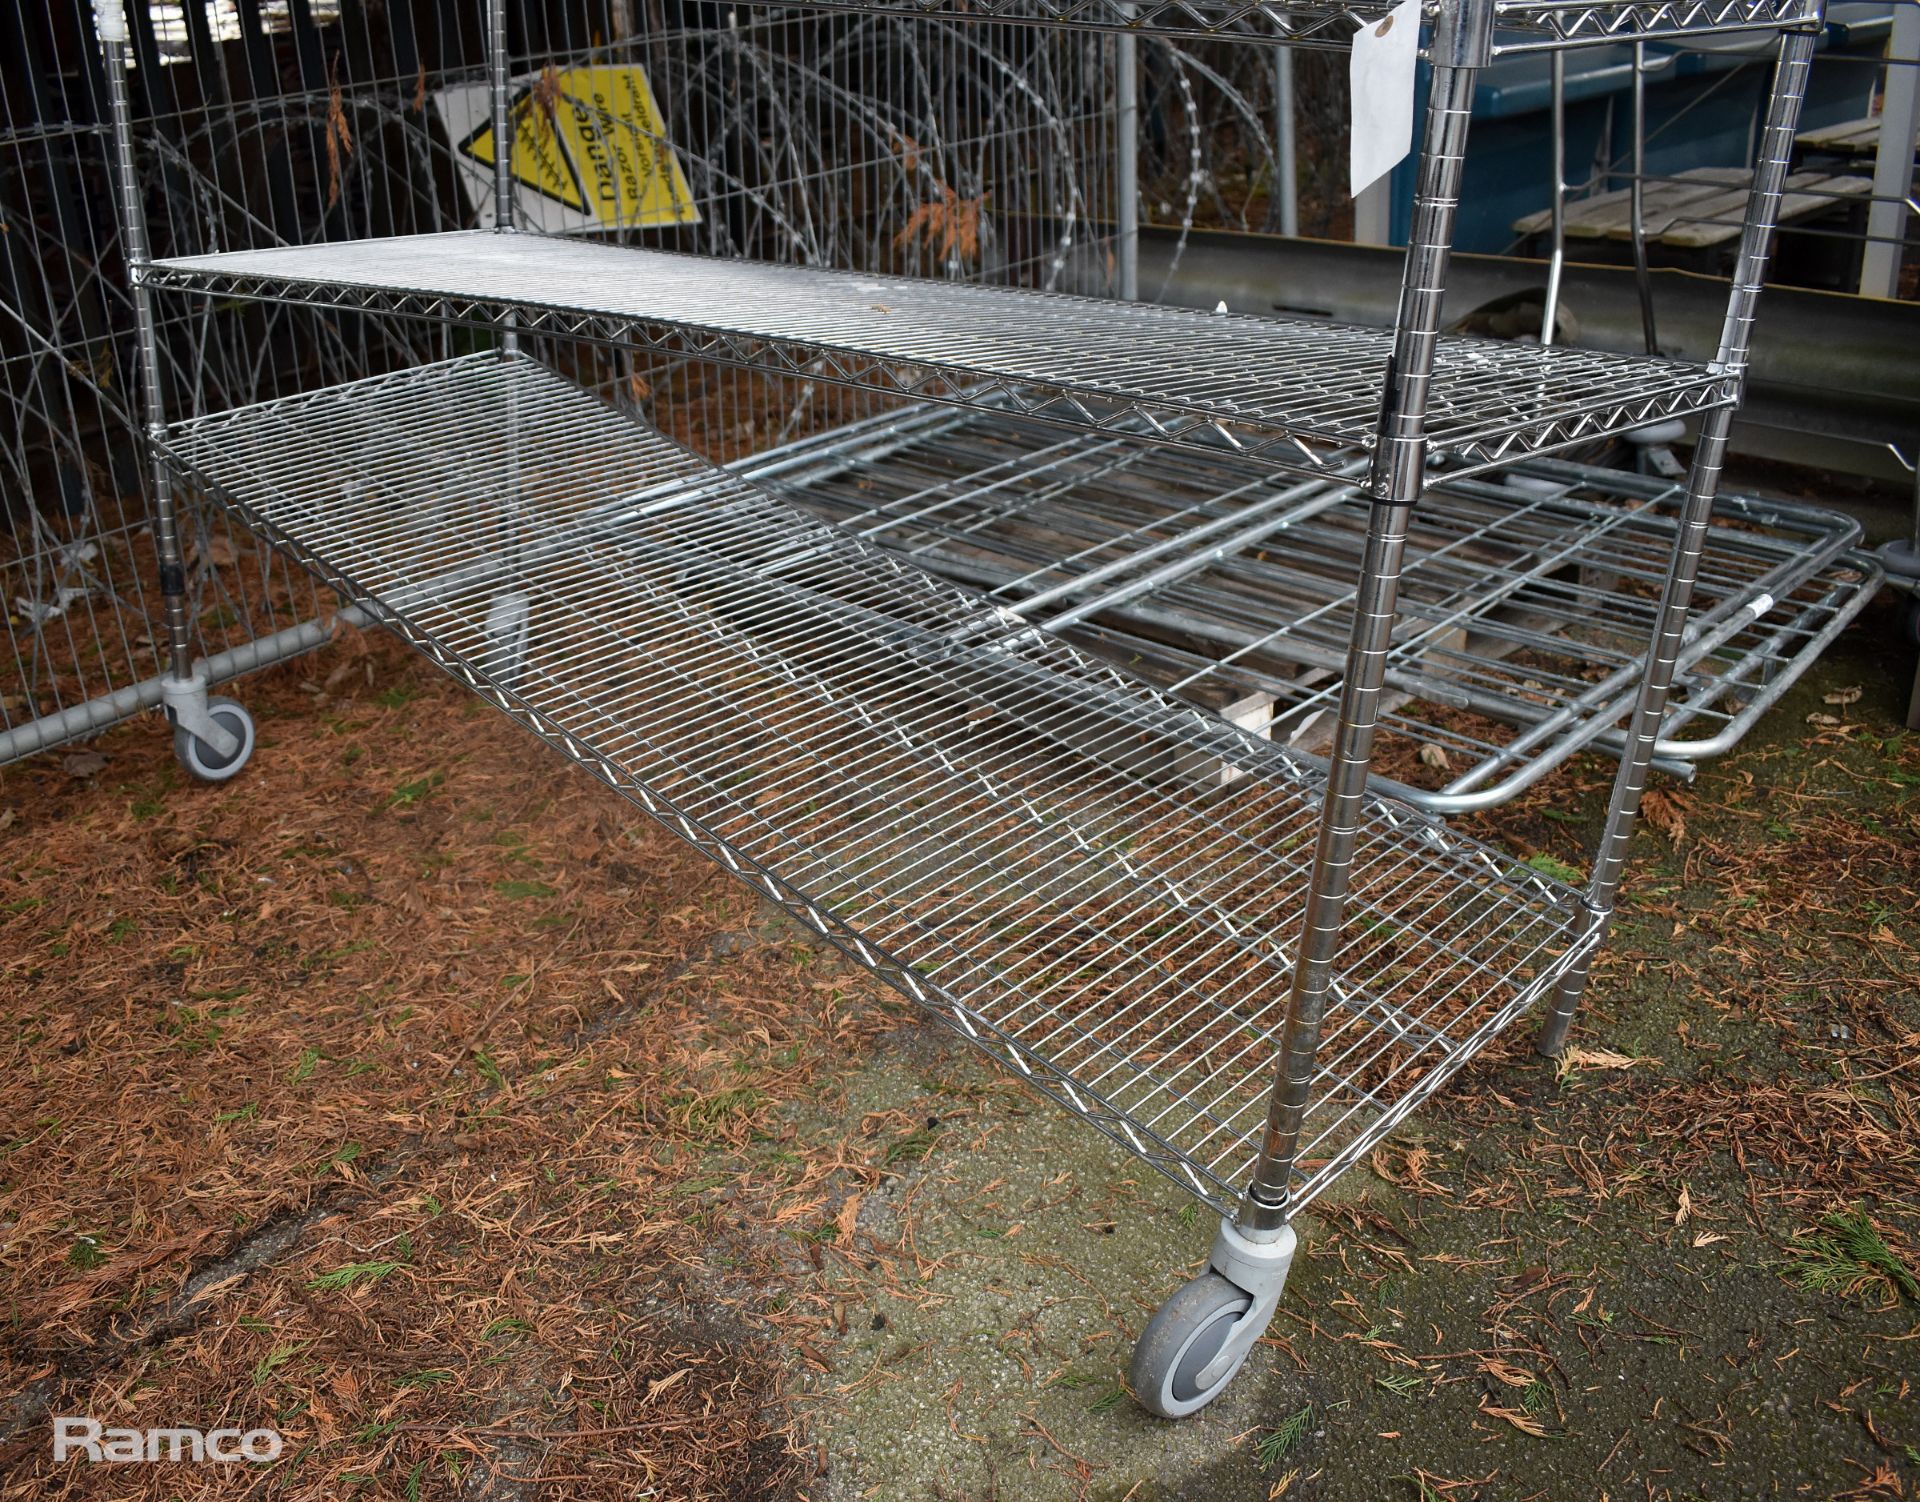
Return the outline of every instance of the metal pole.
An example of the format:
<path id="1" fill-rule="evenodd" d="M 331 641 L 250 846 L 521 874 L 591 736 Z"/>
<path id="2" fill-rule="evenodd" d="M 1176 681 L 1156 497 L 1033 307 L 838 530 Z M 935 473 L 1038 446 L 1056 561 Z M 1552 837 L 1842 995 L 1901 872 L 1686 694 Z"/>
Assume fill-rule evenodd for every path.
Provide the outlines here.
<path id="1" fill-rule="evenodd" d="M 1708 414 L 1701 426 L 1670 570 L 1588 894 L 1603 927 L 1609 926 L 1630 839 L 1662 723 L 1731 428 L 1733 410 L 1724 406 Z M 1766 123 L 1760 138 L 1745 230 L 1735 268 L 1717 363 L 1739 387 L 1744 384 L 1752 327 L 1789 164 L 1815 40 L 1815 34 L 1803 30 L 1782 36 Z M 1589 960 L 1583 959 L 1560 981 L 1538 1043 L 1540 1051 L 1551 1056 L 1560 1052 L 1586 983 Z"/>
<path id="2" fill-rule="evenodd" d="M 1565 61 L 1563 52 L 1555 49 L 1550 58 L 1550 149 L 1551 163 L 1550 250 L 1547 285 L 1539 338 L 1543 347 L 1555 344 L 1565 256 L 1566 229 L 1565 222 L 1566 173 L 1565 168 Z"/>
<path id="3" fill-rule="evenodd" d="M 1116 37 L 1115 55 L 1116 83 L 1116 160 L 1118 208 L 1118 242 L 1117 253 L 1118 295 L 1124 301 L 1138 300 L 1139 215 L 1137 39 L 1129 33 Z M 1122 7 L 1123 13 L 1130 13 L 1132 7 Z"/>
<path id="4" fill-rule="evenodd" d="M 1646 237 L 1644 201 L 1646 126 L 1646 52 L 1644 43 L 1636 41 L 1633 48 L 1631 110 L 1632 143 L 1630 197 L 1630 233 L 1633 252 L 1636 287 L 1641 310 L 1645 349 L 1648 354 L 1658 354 L 1654 306 Z"/>
<path id="5" fill-rule="evenodd" d="M 494 149 L 493 173 L 495 229 L 503 232 L 514 228 L 511 117 L 508 78 L 508 34 L 506 0 L 489 0 L 487 15 L 487 55 L 489 75 L 489 91 Z"/>
<path id="6" fill-rule="evenodd" d="M 133 307 L 144 423 L 153 496 L 153 523 L 168 647 L 168 673 L 173 679 L 187 680 L 192 674 L 192 646 L 185 571 L 170 472 L 161 452 L 166 435 L 166 413 L 156 326 L 147 278 L 150 250 L 144 206 L 136 173 L 127 74 L 130 38 L 122 0 L 96 0 L 96 23 L 103 50 L 113 139 L 114 172 L 120 196 L 120 222 Z"/>
<path id="7" fill-rule="evenodd" d="M 1889 298 L 1897 297 L 1910 193 L 1913 188 L 1916 137 L 1920 135 L 1920 4 L 1906 3 L 1894 6 L 1893 28 L 1889 43 L 1880 130 L 1859 289 L 1861 294 Z"/>
<path id="8" fill-rule="evenodd" d="M 1276 169 L 1274 192 L 1278 200 L 1280 233 L 1287 237 L 1297 237 L 1299 233 L 1296 149 L 1296 118 L 1293 55 L 1291 47 L 1279 46 L 1274 51 L 1275 123 L 1275 145 Z"/>
<path id="9" fill-rule="evenodd" d="M 1391 239 L 1392 191 L 1392 173 L 1386 173 L 1362 191 L 1353 201 L 1354 226 L 1353 243 L 1361 245 L 1388 245 Z"/>
<path id="10" fill-rule="evenodd" d="M 1290 1184 L 1313 1078 L 1321 1025 L 1344 924 L 1344 909 L 1369 769 L 1409 520 L 1422 486 L 1426 452 L 1425 419 L 1477 70 L 1490 56 L 1492 0 L 1463 0 L 1444 6 L 1434 32 L 1432 85 L 1392 354 L 1386 369 L 1370 489 L 1372 503 L 1307 907 L 1295 958 L 1282 1044 L 1259 1160 L 1235 1225 L 1252 1237 L 1271 1237 L 1287 1219 Z"/>

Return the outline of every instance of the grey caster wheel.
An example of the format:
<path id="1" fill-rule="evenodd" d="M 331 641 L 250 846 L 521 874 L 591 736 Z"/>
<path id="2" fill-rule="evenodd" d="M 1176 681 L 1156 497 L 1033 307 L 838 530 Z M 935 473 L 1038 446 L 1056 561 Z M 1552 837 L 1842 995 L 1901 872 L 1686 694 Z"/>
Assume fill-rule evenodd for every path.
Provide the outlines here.
<path id="1" fill-rule="evenodd" d="M 231 755 L 223 757 L 212 747 L 183 726 L 175 726 L 174 745 L 176 757 L 189 774 L 201 781 L 215 783 L 231 779 L 246 765 L 255 747 L 255 726 L 248 711 L 236 701 L 221 696 L 207 700 L 207 713 L 223 729 L 238 739 L 239 745 Z"/>
<path id="2" fill-rule="evenodd" d="M 1223 1219 L 1205 1271 L 1182 1286 L 1156 1311 L 1137 1342 L 1129 1368 L 1129 1383 L 1138 1402 L 1149 1412 L 1167 1419 L 1186 1418 L 1211 1402 L 1228 1386 L 1269 1324 L 1282 1293 L 1297 1239 L 1290 1224 L 1244 1234 L 1231 1220 Z"/>
<path id="3" fill-rule="evenodd" d="M 1149 1412 L 1168 1420 L 1188 1417 L 1210 1402 L 1232 1381 L 1245 1359 L 1245 1351 L 1203 1386 L 1199 1375 L 1219 1354 L 1234 1326 L 1252 1307 L 1252 1297 L 1211 1269 L 1181 1287 L 1156 1311 L 1136 1344 L 1129 1369 L 1129 1384 L 1138 1402 Z"/>

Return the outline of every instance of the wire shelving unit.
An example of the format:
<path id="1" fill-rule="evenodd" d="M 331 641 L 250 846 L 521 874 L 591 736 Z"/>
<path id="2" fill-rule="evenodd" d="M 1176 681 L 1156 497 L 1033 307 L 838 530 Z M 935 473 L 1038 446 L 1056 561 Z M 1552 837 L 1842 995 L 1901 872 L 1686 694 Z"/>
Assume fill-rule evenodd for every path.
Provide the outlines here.
<path id="1" fill-rule="evenodd" d="M 1425 18 L 1426 120 L 1397 326 L 1374 330 L 617 248 L 514 231 L 507 150 L 496 151 L 495 229 L 160 260 L 144 255 L 125 104 L 126 30 L 115 0 L 100 0 L 139 316 L 150 349 L 156 295 L 251 299 L 437 322 L 493 334 L 494 349 L 174 424 L 146 386 L 162 528 L 172 482 L 192 484 L 487 699 L 1020 1074 L 1222 1212 L 1208 1266 L 1157 1311 L 1134 1349 L 1131 1386 L 1150 1412 L 1183 1417 L 1223 1391 L 1270 1320 L 1295 1249 L 1294 1216 L 1504 1029 L 1544 1006 L 1543 1050 L 1560 1048 L 1611 910 L 1630 831 L 1685 645 L 1684 634 L 1819 13 L 1809 0 L 1555 6 L 1532 0 L 1442 0 Z M 1050 425 L 1082 442 L 1149 443 L 1256 467 L 1330 492 L 1320 523 L 1357 518 L 1330 554 L 1354 581 L 1325 607 L 1326 753 L 1315 760 L 1181 700 L 1073 645 L 1064 619 L 963 588 L 708 461 L 578 389 L 531 351 L 580 343 L 774 371 Z M 1410 548 L 1432 463 L 1449 465 L 1449 481 L 1683 414 L 1701 418 L 1693 470 L 1665 535 L 1646 647 L 1590 723 L 1621 738 L 1621 771 L 1592 881 L 1582 893 L 1458 834 L 1370 783 Z M 1779 57 L 1721 349 L 1707 365 L 1440 337 L 1441 306 L 1475 75 L 1496 51 L 1761 26 L 1779 29 Z M 1335 46 L 1379 6 L 1044 5 L 1029 21 L 1218 31 Z M 505 1 L 490 0 L 493 140 L 510 138 Z M 1533 513 L 1507 500 L 1524 554 Z"/>

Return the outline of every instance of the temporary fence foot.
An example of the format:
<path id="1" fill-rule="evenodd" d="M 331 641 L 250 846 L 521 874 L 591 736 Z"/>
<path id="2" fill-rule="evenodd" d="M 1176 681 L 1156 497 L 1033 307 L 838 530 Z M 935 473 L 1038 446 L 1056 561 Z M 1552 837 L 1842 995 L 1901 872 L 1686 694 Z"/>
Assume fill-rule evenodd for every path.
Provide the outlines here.
<path id="1" fill-rule="evenodd" d="M 1207 1270 L 1178 1289 L 1154 1314 L 1135 1346 L 1128 1378 L 1137 1401 L 1151 1413 L 1169 1419 L 1188 1417 L 1215 1399 L 1230 1383 L 1269 1324 L 1282 1293 L 1296 1243 L 1292 1226 L 1282 1226 L 1272 1240 L 1252 1241 L 1228 1221 L 1223 1221 Z"/>

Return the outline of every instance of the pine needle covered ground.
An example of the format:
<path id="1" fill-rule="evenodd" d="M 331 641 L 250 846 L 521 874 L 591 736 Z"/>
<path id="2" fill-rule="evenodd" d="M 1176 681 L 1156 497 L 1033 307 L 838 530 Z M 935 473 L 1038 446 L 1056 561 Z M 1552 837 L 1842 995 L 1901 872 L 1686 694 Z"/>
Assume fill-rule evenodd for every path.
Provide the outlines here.
<path id="1" fill-rule="evenodd" d="M 151 722 L 0 773 L 0 1292 L 0 1497 L 1203 1498 L 1920 1497 L 1919 1301 L 1920 737 L 1902 731 L 1884 613 L 1871 613 L 1739 753 L 1654 799 L 1623 919 L 1564 1067 L 1541 1064 L 1518 1034 L 1312 1216 L 1281 1321 L 1228 1400 L 1177 1429 L 1141 1417 L 1119 1385 L 1129 1340 L 1208 1235 L 1179 1194 L 986 1068 L 681 847 L 383 638 L 362 638 L 244 685 L 263 738 L 254 766 L 223 788 L 188 787 Z M 52 1464 L 47 1424 L 61 1413 L 122 1425 L 275 1427 L 288 1449 L 270 1469 Z M 1582 864 L 1604 803 L 1606 768 L 1586 762 L 1478 829 L 1524 853 Z"/>

